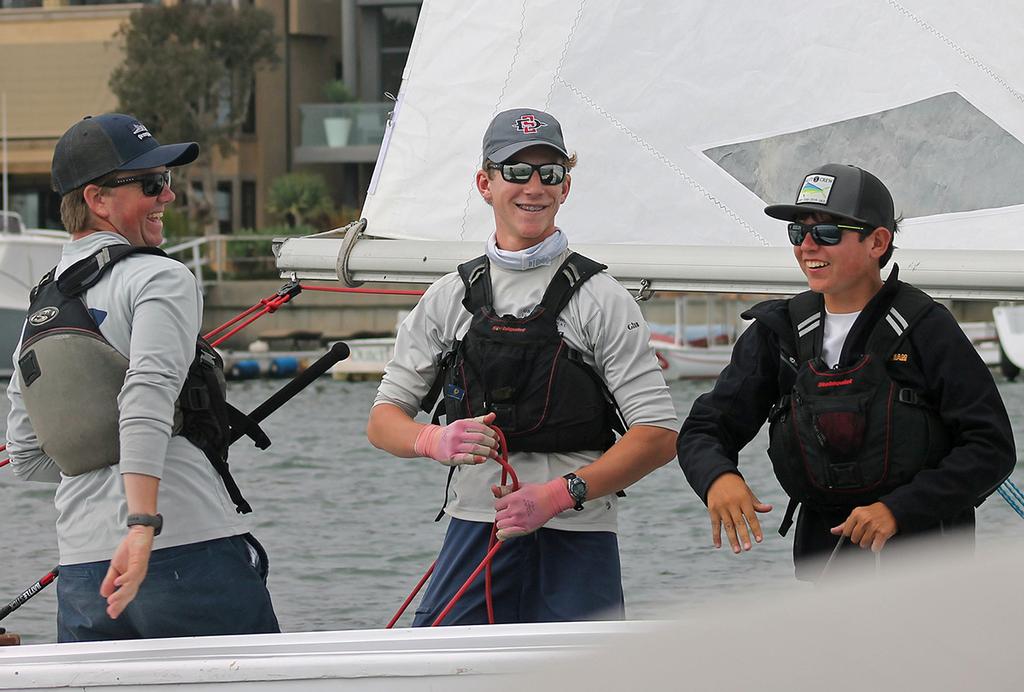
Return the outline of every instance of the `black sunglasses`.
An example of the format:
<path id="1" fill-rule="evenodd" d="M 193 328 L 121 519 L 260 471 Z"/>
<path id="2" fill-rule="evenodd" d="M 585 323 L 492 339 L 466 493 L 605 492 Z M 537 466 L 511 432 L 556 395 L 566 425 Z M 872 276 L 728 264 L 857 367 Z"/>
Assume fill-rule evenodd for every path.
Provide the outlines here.
<path id="1" fill-rule="evenodd" d="M 533 164 L 521 162 L 500 164 L 492 163 L 488 164 L 488 169 L 501 171 L 502 178 L 506 181 L 517 184 L 526 184 L 532 177 L 534 171 L 538 172 L 540 181 L 543 185 L 560 185 L 564 180 L 567 172 L 565 166 L 557 163 L 539 164 Z"/>
<path id="2" fill-rule="evenodd" d="M 788 226 L 789 241 L 795 246 L 801 245 L 808 232 L 817 245 L 834 246 L 841 242 L 844 231 L 855 231 L 863 234 L 867 234 L 874 230 L 859 226 L 848 225 L 833 223 L 805 224 L 797 222 L 791 222 Z"/>
<path id="3" fill-rule="evenodd" d="M 139 182 L 141 186 L 142 193 L 147 196 L 154 197 L 159 196 L 165 188 L 170 186 L 171 182 L 171 174 L 170 169 L 162 172 L 147 173 L 135 176 L 120 178 L 116 178 L 102 184 L 103 187 L 117 187 Z"/>

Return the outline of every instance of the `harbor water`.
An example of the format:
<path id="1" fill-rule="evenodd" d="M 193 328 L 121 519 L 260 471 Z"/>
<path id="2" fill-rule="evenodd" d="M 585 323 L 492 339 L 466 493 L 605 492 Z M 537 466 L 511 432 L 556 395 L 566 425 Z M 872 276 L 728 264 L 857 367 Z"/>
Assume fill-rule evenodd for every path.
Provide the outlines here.
<path id="1" fill-rule="evenodd" d="M 270 587 L 282 628 L 287 631 L 382 628 L 437 554 L 445 524 L 432 522 L 442 500 L 447 468 L 426 459 L 396 459 L 369 446 L 363 430 L 377 383 L 336 381 L 323 377 L 268 419 L 263 426 L 274 443 L 263 453 L 242 441 L 232 447 L 231 460 L 234 475 L 254 508 L 250 527 L 270 553 Z M 772 474 L 763 433 L 741 453 L 741 469 L 760 499 L 775 506 L 763 519 L 766 541 L 740 556 L 712 548 L 706 510 L 690 489 L 674 460 L 632 487 L 620 506 L 620 540 L 627 611 L 630 618 L 656 618 L 685 611 L 727 593 L 761 590 L 769 593 L 811 588 L 792 579 L 791 539 L 777 536 L 786 501 Z M 33 583 L 57 563 L 52 485 L 20 482 L 7 467 L 0 472 L 0 607 Z M 50 586 L 0 624 L 22 635 L 25 644 L 54 641 L 55 588 Z M 1024 522 L 995 494 L 978 512 L 978 551 L 1024 531 Z M 231 384 L 230 400 L 242 410 L 252 410 L 283 383 L 258 379 Z M 996 376 L 1013 422 L 1018 449 L 1024 448 L 1024 382 L 1009 383 Z M 670 387 L 680 416 L 685 416 L 694 398 L 711 386 L 709 381 L 674 382 Z M 1024 485 L 1024 470 L 1013 473 L 1018 485 Z M 6 397 L 0 397 L 4 420 L 8 406 Z M 411 611 L 398 625 L 408 625 Z"/>

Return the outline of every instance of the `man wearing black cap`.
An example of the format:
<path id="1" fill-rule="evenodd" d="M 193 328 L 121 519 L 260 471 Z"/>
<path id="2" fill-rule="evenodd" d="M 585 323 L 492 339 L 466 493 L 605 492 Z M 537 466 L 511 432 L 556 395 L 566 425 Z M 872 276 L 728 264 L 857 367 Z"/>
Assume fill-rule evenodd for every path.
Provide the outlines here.
<path id="1" fill-rule="evenodd" d="M 897 225 L 891 193 L 874 175 L 852 165 L 827 164 L 805 175 L 794 204 L 767 206 L 767 215 L 788 222 L 789 238 L 810 290 L 791 299 L 762 302 L 743 315 L 756 321 L 737 342 L 730 362 L 711 391 L 696 400 L 678 439 L 679 462 L 691 486 L 708 506 L 714 546 L 720 547 L 722 528 L 737 555 L 764 537 L 756 514 L 772 510 L 751 491 L 737 468 L 738 453 L 769 419 L 770 457 L 781 485 L 791 499 L 779 532 L 785 536 L 798 505 L 794 542 L 796 576 L 814 582 L 833 564 L 858 564 L 874 553 L 868 564 L 877 567 L 881 549 L 916 534 L 973 536 L 974 508 L 1009 476 L 1015 462 L 1014 443 L 1006 411 L 989 371 L 950 313 L 918 289 L 898 280 L 898 266 L 882 281 L 881 269 L 891 257 Z"/>
<path id="2" fill-rule="evenodd" d="M 492 564 L 494 623 L 622 618 L 623 600 L 616 533 L 616 493 L 674 457 L 675 411 L 649 341 L 649 331 L 633 298 L 596 263 L 569 251 L 566 236 L 555 224 L 556 213 L 569 195 L 574 157 L 565 146 L 559 122 L 550 114 L 533 109 L 513 109 L 496 115 L 484 135 L 482 165 L 476 176 L 477 191 L 493 211 L 495 225 L 483 255 L 434 283 L 399 329 L 394 358 L 388 365 L 369 418 L 368 437 L 373 444 L 399 457 L 428 457 L 450 467 L 451 494 L 444 509 L 451 521 L 427 591 L 414 619 L 414 626 L 432 625 L 486 554 L 493 539 L 504 541 Z M 479 577 L 442 622 L 446 624 L 476 624 L 489 622 L 483 575 Z M 520 486 L 502 478 L 501 466 L 494 462 L 497 428 L 503 431 Z M 429 412 L 439 399 L 434 424 L 424 425 L 412 420 L 420 407 Z M 618 424 L 619 411 L 628 429 Z M 442 412 L 448 425 L 438 425 Z"/>
<path id="3" fill-rule="evenodd" d="M 56 268 L 46 275 L 34 291 L 8 391 L 11 405 L 6 434 L 14 472 L 22 479 L 58 483 L 55 497 L 60 564 L 58 584 L 58 641 L 80 641 L 280 631 L 265 583 L 266 553 L 246 531 L 231 504 L 242 502 L 224 464 L 225 437 L 223 391 L 218 390 L 212 350 L 196 351 L 203 302 L 199 284 L 185 266 L 161 253 L 164 208 L 174 201 L 170 168 L 191 163 L 198 155 L 197 143 L 160 145 L 145 126 L 132 116 L 112 113 L 84 119 L 70 128 L 57 143 L 52 164 L 53 188 L 62 195 L 60 216 L 71 237 Z"/>

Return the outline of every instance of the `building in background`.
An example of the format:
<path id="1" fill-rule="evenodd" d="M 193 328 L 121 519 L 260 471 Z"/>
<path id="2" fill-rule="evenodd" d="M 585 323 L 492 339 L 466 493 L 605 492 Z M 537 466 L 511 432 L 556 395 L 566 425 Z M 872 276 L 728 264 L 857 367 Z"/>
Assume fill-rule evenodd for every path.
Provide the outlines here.
<path id="1" fill-rule="evenodd" d="M 289 171 L 319 172 L 328 182 L 336 205 L 358 210 L 362 204 L 392 102 L 385 94 L 397 94 L 420 8 L 420 0 L 219 0 L 231 4 L 247 3 L 269 11 L 275 18 L 281 65 L 258 73 L 249 119 L 239 135 L 234 155 L 215 158 L 216 183 L 215 204 L 221 233 L 266 226 L 265 199 L 272 180 Z M 57 139 L 75 119 L 117 109 L 118 103 L 107 82 L 123 58 L 117 32 L 133 11 L 149 4 L 218 4 L 218 0 L 156 0 L 129 2 L 89 0 L 0 0 L 0 93 L 5 94 L 9 207 L 21 214 L 27 226 L 60 228 L 58 196 L 50 190 L 49 165 Z M 326 103 L 325 84 L 342 79 L 355 99 L 342 103 Z"/>

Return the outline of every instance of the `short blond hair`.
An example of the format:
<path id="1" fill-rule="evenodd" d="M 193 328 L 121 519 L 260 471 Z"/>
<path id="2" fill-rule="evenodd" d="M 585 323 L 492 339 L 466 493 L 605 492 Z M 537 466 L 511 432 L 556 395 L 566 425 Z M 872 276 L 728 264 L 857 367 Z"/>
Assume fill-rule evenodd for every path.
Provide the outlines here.
<path id="1" fill-rule="evenodd" d="M 84 198 L 84 186 L 71 190 L 62 197 L 60 205 L 60 217 L 65 229 L 72 234 L 78 233 L 87 230 L 92 213 Z"/>

